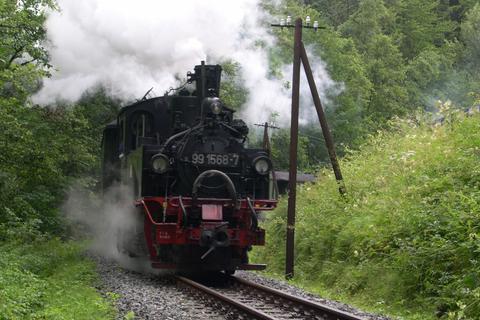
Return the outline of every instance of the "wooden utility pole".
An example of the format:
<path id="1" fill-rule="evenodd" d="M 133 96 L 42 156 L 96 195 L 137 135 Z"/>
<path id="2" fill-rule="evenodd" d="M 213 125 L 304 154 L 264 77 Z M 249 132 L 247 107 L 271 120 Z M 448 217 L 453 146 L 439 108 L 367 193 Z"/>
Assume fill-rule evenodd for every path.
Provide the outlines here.
<path id="1" fill-rule="evenodd" d="M 272 24 L 272 26 L 284 28 L 295 28 L 294 37 L 293 64 L 292 94 L 291 115 L 289 169 L 289 192 L 287 216 L 285 276 L 287 280 L 294 276 L 294 250 L 295 228 L 296 195 L 297 173 L 298 130 L 299 106 L 300 76 L 300 65 L 303 61 L 304 68 L 311 92 L 327 148 L 334 173 L 339 186 L 339 192 L 344 195 L 346 191 L 338 161 L 336 155 L 333 138 L 332 138 L 321 102 L 315 83 L 313 75 L 302 39 L 302 28 L 311 28 L 316 31 L 320 28 L 316 20 L 313 26 L 309 26 L 311 18 L 307 17 L 307 26 L 302 26 L 302 19 L 298 18 L 293 26 L 288 22 L 292 19 L 288 16 L 286 22 L 282 19 L 281 24 Z"/>
<path id="2" fill-rule="evenodd" d="M 299 105 L 300 71 L 301 55 L 302 33 L 302 20 L 298 18 L 295 22 L 294 45 L 293 73 L 292 86 L 291 122 L 290 133 L 290 146 L 289 169 L 289 192 L 287 218 L 286 243 L 286 256 L 285 277 L 288 279 L 294 277 L 294 248 L 295 226 L 296 192 L 297 170 L 298 131 Z"/>

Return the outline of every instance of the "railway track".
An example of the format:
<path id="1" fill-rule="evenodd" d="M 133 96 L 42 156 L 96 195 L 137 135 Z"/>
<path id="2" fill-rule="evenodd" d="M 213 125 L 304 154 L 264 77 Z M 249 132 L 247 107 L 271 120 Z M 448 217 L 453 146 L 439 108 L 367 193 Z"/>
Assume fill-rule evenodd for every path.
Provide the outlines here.
<path id="1" fill-rule="evenodd" d="M 258 319 L 269 320 L 292 319 L 340 320 L 365 320 L 363 318 L 344 311 L 339 310 L 329 306 L 287 294 L 281 291 L 274 289 L 233 276 L 217 275 L 216 279 L 201 280 L 197 281 L 187 277 L 177 276 L 177 283 L 191 293 L 200 299 L 208 301 L 227 314 L 227 319 Z"/>

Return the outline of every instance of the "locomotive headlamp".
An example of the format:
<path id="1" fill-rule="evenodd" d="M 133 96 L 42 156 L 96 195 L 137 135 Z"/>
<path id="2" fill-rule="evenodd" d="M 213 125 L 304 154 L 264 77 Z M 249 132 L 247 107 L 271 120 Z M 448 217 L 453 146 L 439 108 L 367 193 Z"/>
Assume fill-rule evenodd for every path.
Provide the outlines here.
<path id="1" fill-rule="evenodd" d="M 169 159 L 166 155 L 162 154 L 157 154 L 152 157 L 152 166 L 154 171 L 158 173 L 162 173 L 166 172 L 169 168 Z"/>
<path id="2" fill-rule="evenodd" d="M 221 113 L 223 109 L 223 104 L 221 101 L 218 97 L 208 97 L 203 100 L 202 105 L 203 110 L 206 110 L 208 107 L 214 115 L 217 115 Z"/>
<path id="3" fill-rule="evenodd" d="M 271 164 L 270 160 L 267 157 L 262 156 L 255 158 L 253 161 L 253 168 L 254 166 L 256 172 L 261 175 L 265 175 L 269 173 L 271 169 Z"/>

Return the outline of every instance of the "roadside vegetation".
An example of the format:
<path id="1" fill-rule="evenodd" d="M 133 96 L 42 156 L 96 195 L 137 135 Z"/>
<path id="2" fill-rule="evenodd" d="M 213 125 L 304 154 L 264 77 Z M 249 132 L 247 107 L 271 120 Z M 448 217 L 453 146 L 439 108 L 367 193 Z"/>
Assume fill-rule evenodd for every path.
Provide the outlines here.
<path id="1" fill-rule="evenodd" d="M 45 35 L 44 25 L 46 8 L 55 8 L 53 1 L 42 0 L 38 1 L 0 1 L 0 319 L 113 319 L 116 312 L 111 299 L 102 296 L 94 287 L 97 283 L 95 265 L 83 255 L 85 247 L 81 243 L 69 241 L 69 233 L 59 209 L 65 198 L 69 187 L 73 182 L 95 189 L 99 155 L 100 127 L 111 118 L 118 106 L 114 101 L 105 97 L 101 90 L 89 93 L 74 107 L 59 105 L 54 108 L 46 108 L 32 105 L 29 98 L 41 86 L 41 79 L 49 75 L 48 53 L 41 45 Z"/>
<path id="2" fill-rule="evenodd" d="M 409 120 L 396 120 L 389 123 L 389 129 L 373 135 L 359 150 L 350 152 L 341 162 L 348 193 L 345 197 L 340 196 L 333 174 L 327 169 L 321 170 L 316 183 L 299 187 L 296 216 L 296 267 L 294 283 L 325 296 L 356 304 L 364 308 L 401 316 L 406 319 L 480 319 L 480 113 L 467 118 L 464 114 L 449 111 L 442 125 L 433 125 L 420 118 Z M 267 230 L 266 248 L 256 249 L 255 260 L 268 263 L 270 272 L 280 277 L 284 270 L 286 207 L 287 200 L 283 199 L 278 210 L 268 216 L 265 226 Z"/>
<path id="3" fill-rule="evenodd" d="M 83 255 L 85 246 L 77 242 L 68 241 L 69 231 L 59 208 L 66 197 L 69 185 L 73 183 L 95 190 L 95 176 L 99 153 L 96 132 L 91 119 L 82 115 L 88 112 L 80 106 L 74 109 L 58 108 L 53 110 L 13 104 L 9 106 L 5 102 L 0 109 L 0 144 L 2 148 L 0 155 L 0 319 L 111 319 L 116 314 L 111 301 L 102 297 L 94 287 L 96 283 L 95 265 Z"/>
<path id="4" fill-rule="evenodd" d="M 114 296 L 102 297 L 93 286 L 98 282 L 94 263 L 81 255 L 85 248 L 77 243 L 60 241 L 59 239 L 45 239 L 38 237 L 30 241 L 22 243 L 14 240 L 1 243 L 0 248 L 0 319 L 113 319 L 116 313 L 113 306 Z"/>

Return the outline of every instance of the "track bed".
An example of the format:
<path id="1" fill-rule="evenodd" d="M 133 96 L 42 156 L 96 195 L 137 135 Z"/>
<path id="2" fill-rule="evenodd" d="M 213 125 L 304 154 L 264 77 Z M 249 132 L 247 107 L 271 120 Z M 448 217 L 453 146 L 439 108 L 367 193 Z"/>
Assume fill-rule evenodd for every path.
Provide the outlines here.
<path id="1" fill-rule="evenodd" d="M 278 290 L 237 277 L 220 274 L 216 274 L 206 278 L 197 279 L 187 277 L 177 276 L 177 283 L 192 294 L 205 301 L 210 304 L 214 304 L 219 308 L 223 310 L 229 310 L 229 318 L 258 319 L 272 320 L 277 319 L 305 319 L 328 320 L 360 320 L 365 318 L 325 305 L 288 294 Z"/>

